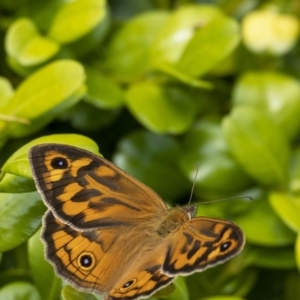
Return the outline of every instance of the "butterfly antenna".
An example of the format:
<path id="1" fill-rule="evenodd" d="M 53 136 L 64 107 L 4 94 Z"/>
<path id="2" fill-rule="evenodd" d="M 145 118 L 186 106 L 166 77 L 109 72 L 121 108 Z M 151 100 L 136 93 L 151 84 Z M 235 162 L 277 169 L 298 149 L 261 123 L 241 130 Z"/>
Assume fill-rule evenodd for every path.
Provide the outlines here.
<path id="1" fill-rule="evenodd" d="M 190 205 L 192 198 L 194 190 L 197 177 L 198 176 L 199 164 L 197 164 L 196 171 L 192 187 L 190 197 L 188 202 L 188 206 Z"/>
<path id="2" fill-rule="evenodd" d="M 223 201 L 238 199 L 247 199 L 251 201 L 253 201 L 253 198 L 250 196 L 234 196 L 236 197 L 226 198 L 216 200 L 201 202 L 198 204 L 205 204 L 218 202 Z"/>

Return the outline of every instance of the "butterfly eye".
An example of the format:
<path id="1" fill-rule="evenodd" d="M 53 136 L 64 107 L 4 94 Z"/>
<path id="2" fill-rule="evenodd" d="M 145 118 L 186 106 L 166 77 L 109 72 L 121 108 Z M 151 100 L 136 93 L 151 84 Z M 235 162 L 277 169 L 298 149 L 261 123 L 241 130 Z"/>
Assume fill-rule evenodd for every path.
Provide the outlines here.
<path id="1" fill-rule="evenodd" d="M 220 252 L 224 252 L 231 246 L 231 242 L 227 242 L 223 243 L 220 247 Z"/>
<path id="2" fill-rule="evenodd" d="M 93 254 L 92 254 L 88 252 L 83 252 L 78 258 L 78 262 L 77 260 L 79 267 L 80 267 L 84 270 L 89 270 L 93 268 L 95 264 L 95 260 Z"/>
<path id="3" fill-rule="evenodd" d="M 52 158 L 51 165 L 53 168 L 54 169 L 64 169 L 68 167 L 68 162 L 65 158 L 61 157 L 57 157 L 53 159 Z"/>
<path id="4" fill-rule="evenodd" d="M 130 280 L 122 286 L 121 290 L 124 289 L 126 289 L 133 285 L 136 281 L 136 279 L 132 279 Z"/>

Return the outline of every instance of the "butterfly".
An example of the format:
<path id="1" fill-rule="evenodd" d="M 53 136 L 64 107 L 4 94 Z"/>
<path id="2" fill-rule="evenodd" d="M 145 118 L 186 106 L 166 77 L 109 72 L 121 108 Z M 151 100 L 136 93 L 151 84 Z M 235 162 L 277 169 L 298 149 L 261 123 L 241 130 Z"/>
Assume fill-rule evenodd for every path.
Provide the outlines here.
<path id="1" fill-rule="evenodd" d="M 236 255 L 243 249 L 245 238 L 242 230 L 235 224 L 229 221 L 203 217 L 195 217 L 197 205 L 169 208 L 153 190 L 129 175 L 107 160 L 88 151 L 69 145 L 46 143 L 32 147 L 29 152 L 29 159 L 36 187 L 48 209 L 43 218 L 42 240 L 45 246 L 45 256 L 53 266 L 57 274 L 78 289 L 103 294 L 105 300 L 130 300 L 148 297 L 171 282 L 178 276 L 191 274 L 224 262 Z"/>

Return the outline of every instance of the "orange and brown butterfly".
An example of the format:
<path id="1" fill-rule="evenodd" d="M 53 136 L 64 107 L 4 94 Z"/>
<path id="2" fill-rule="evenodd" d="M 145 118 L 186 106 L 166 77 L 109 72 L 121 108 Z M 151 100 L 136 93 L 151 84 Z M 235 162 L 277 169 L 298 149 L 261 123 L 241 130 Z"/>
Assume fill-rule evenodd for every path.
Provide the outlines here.
<path id="1" fill-rule="evenodd" d="M 235 224 L 228 221 L 204 217 L 195 217 L 197 206 L 179 207 L 169 209 L 159 196 L 152 190 L 105 159 L 85 150 L 67 145 L 49 143 L 35 146 L 30 150 L 29 157 L 36 186 L 48 208 L 43 220 L 42 239 L 45 245 L 46 257 L 54 267 L 57 274 L 81 290 L 103 294 L 105 300 L 129 300 L 147 297 L 168 284 L 179 275 L 186 275 L 203 270 L 225 261 L 238 254 L 243 248 L 245 240 L 242 230 Z"/>

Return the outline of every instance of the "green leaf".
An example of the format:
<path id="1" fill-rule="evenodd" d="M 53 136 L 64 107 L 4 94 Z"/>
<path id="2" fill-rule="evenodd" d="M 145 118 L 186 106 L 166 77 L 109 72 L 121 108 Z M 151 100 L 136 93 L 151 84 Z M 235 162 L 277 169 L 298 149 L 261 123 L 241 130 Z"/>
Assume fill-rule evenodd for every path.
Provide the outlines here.
<path id="1" fill-rule="evenodd" d="M 288 176 L 287 177 L 289 154 L 289 149 L 286 137 L 282 133 L 279 127 L 275 125 L 266 113 L 248 106 L 239 106 L 234 108 L 230 115 L 223 120 L 222 128 L 231 151 L 235 158 L 241 165 L 248 174 L 263 185 L 272 186 L 283 188 L 287 186 Z"/>
<path id="2" fill-rule="evenodd" d="M 184 51 L 181 58 L 176 66 L 180 71 L 191 76 L 200 76 L 212 70 L 221 62 L 230 55 L 237 46 L 239 42 L 239 27 L 237 22 L 233 19 L 223 16 L 215 19 L 202 28 L 198 29 Z"/>
<path id="3" fill-rule="evenodd" d="M 28 244 L 28 255 L 30 267 L 31 272 L 35 283 L 43 300 L 54 300 L 58 299 L 61 293 L 61 280 L 55 275 L 53 267 L 45 260 L 44 251 L 44 246 L 40 239 L 40 229 L 29 239 Z"/>
<path id="4" fill-rule="evenodd" d="M 0 76 L 0 108 L 6 106 L 10 98 L 14 95 L 14 91 L 12 86 L 10 82 L 5 78 Z M 0 118 L 1 120 L 1 116 Z"/>
<path id="5" fill-rule="evenodd" d="M 2 113 L 2 108 L 3 108 L 8 105 L 8 104 L 10 100 L 13 96 L 14 95 L 14 91 L 12 86 L 10 82 L 5 78 L 0 76 L 0 121 L 17 122 L 23 122 L 27 123 L 27 120 L 21 119 L 11 115 L 7 115 Z"/>
<path id="6" fill-rule="evenodd" d="M 155 39 L 151 45 L 151 58 L 153 66 L 160 65 L 162 62 L 172 64 L 176 64 L 180 59 L 187 45 L 193 38 L 199 27 L 203 30 L 207 25 L 215 19 L 217 19 L 223 15 L 221 11 L 215 7 L 210 5 L 186 5 L 175 10 L 161 27 L 157 34 Z M 198 57 L 198 61 L 203 63 L 204 61 Z"/>
<path id="7" fill-rule="evenodd" d="M 99 108 L 105 109 L 109 109 L 121 107 L 123 105 L 124 99 L 123 92 L 117 84 L 109 78 L 94 70 L 87 67 L 86 71 L 87 79 L 86 83 L 88 89 L 85 101 Z"/>
<path id="8" fill-rule="evenodd" d="M 0 194 L 0 229 L 1 233 L 0 238 L 0 252 L 5 252 L 21 244 L 29 238 L 41 226 L 41 218 L 46 209 L 41 199 L 40 195 L 36 192 L 32 192 L 30 193 L 10 194 L 4 193 Z"/>
<path id="9" fill-rule="evenodd" d="M 131 86 L 125 95 L 128 108 L 135 117 L 146 127 L 150 130 L 159 133 L 163 133 L 180 134 L 187 130 L 194 120 L 195 114 L 195 106 L 192 97 L 184 90 L 175 86 L 164 86 L 158 85 L 152 82 L 148 82 L 144 81 L 144 82 L 137 84 Z"/>
<path id="10" fill-rule="evenodd" d="M 62 296 L 63 300 L 97 300 L 97 299 L 93 294 L 81 292 L 68 285 L 64 287 L 62 291 Z"/>
<path id="11" fill-rule="evenodd" d="M 26 18 L 21 18 L 12 23 L 11 26 L 10 26 L 6 36 L 5 45 L 6 52 L 12 57 L 18 57 L 19 54 L 23 49 L 26 45 L 28 41 L 29 40 L 37 36 L 38 34 L 37 29 L 33 22 L 30 19 Z"/>
<path id="12" fill-rule="evenodd" d="M 196 182 L 195 190 L 196 194 L 212 199 L 222 197 L 226 195 L 231 196 L 232 194 L 248 187 L 252 184 L 252 181 L 246 174 L 240 166 L 234 159 L 230 153 L 229 149 L 222 132 L 218 121 L 212 120 L 202 120 L 204 121 L 197 122 L 193 128 L 186 134 L 183 140 L 184 155 L 180 159 L 180 166 L 186 176 L 192 181 L 194 180 L 197 165 L 199 165 Z"/>
<path id="13" fill-rule="evenodd" d="M 26 67 L 29 66 L 40 64 L 52 58 L 56 55 L 60 48 L 60 46 L 52 40 L 39 36 L 37 36 L 28 41 L 26 47 L 22 49 L 22 51 L 19 55 L 17 59 L 17 62 L 21 65 Z"/>
<path id="14" fill-rule="evenodd" d="M 5 47 L 11 59 L 15 60 L 17 64 L 28 67 L 34 65 L 39 64 L 46 61 L 55 55 L 59 51 L 60 47 L 55 41 L 46 38 L 39 35 L 38 31 L 34 23 L 30 19 L 22 18 L 15 21 L 11 26 L 7 34 Z"/>
<path id="15" fill-rule="evenodd" d="M 279 193 L 274 192 L 270 194 L 269 199 L 270 203 L 272 207 L 285 224 L 292 230 L 296 232 L 300 232 L 300 199 L 299 197 L 295 197 L 289 194 Z"/>
<path id="16" fill-rule="evenodd" d="M 88 33 L 92 30 L 105 18 L 106 12 L 106 0 L 76 0 L 78 1 L 67 2 L 59 11 L 56 15 L 54 19 L 51 27 L 49 31 L 49 37 L 63 44 L 72 42 L 80 38 Z"/>
<path id="17" fill-rule="evenodd" d="M 29 77 L 18 87 L 14 96 L 6 110 L 17 115 L 22 113 L 22 116 L 29 118 L 33 118 L 51 109 L 69 97 L 78 90 L 85 80 L 85 73 L 82 65 L 75 61 L 69 60 L 58 60 L 37 71 Z"/>
<path id="18" fill-rule="evenodd" d="M 12 115 L 30 120 L 32 121 L 30 125 L 11 123 L 5 123 L 0 121 L 0 132 L 14 136 L 20 136 L 36 131 L 54 118 L 58 113 L 77 102 L 83 94 L 83 85 L 85 78 L 84 69 L 78 62 L 70 60 L 61 60 L 52 63 L 34 73 L 24 81 L 17 89 L 15 94 L 6 107 L 2 109 L 3 114 Z"/>
<path id="19" fill-rule="evenodd" d="M 11 300 L 41 300 L 41 298 L 36 289 L 33 285 L 27 282 L 21 282 L 15 281 L 17 282 L 10 283 L 4 286 L 0 291 L 0 299 Z"/>
<path id="20" fill-rule="evenodd" d="M 125 170 L 133 176 L 152 188 L 164 198 L 168 199 L 181 196 L 189 184 L 183 176 L 174 162 L 176 162 L 181 154 L 180 148 L 176 141 L 170 137 L 157 135 L 144 131 L 138 131 L 132 133 L 121 140 L 118 146 L 118 149 L 112 160 L 121 168 Z"/>
<path id="21" fill-rule="evenodd" d="M 300 85 L 297 79 L 280 73 L 262 72 L 247 72 L 240 78 L 235 86 L 233 93 L 233 101 L 234 105 L 249 105 L 265 111 L 269 114 L 270 118 L 279 126 L 290 139 L 294 137 L 298 133 L 300 125 L 300 120 L 299 116 L 300 112 Z"/>
<path id="22" fill-rule="evenodd" d="M 116 32 L 112 37 L 109 42 L 105 59 L 105 68 L 114 75 L 114 77 L 118 78 L 126 82 L 130 81 L 144 73 L 148 69 L 150 68 L 150 57 L 149 50 L 152 43 L 158 32 L 168 18 L 168 13 L 165 11 L 156 11 L 140 14 L 133 18 Z"/>
<path id="23" fill-rule="evenodd" d="M 28 178 L 32 178 L 32 175 L 28 159 L 28 152 L 31 147 L 38 144 L 45 143 L 55 143 L 68 144 L 76 146 L 98 154 L 98 147 L 96 143 L 92 140 L 84 136 L 76 134 L 56 134 L 52 135 L 46 136 L 33 140 L 17 150 L 5 163 L 2 168 L 2 177 L 4 173 L 8 173 Z"/>
<path id="24" fill-rule="evenodd" d="M 36 189 L 34 182 L 32 178 L 28 178 L 7 173 L 3 173 L 5 174 L 1 174 L 0 180 L 0 193 L 25 193 L 35 191 Z M 17 166 L 15 166 L 17 171 L 23 171 L 21 165 Z M 29 172 L 29 164 L 26 164 L 26 172 Z"/>
<path id="25" fill-rule="evenodd" d="M 249 204 L 249 211 L 244 215 L 239 216 L 235 218 L 235 222 L 242 228 L 246 236 L 247 241 L 254 244 L 258 245 L 267 246 L 284 246 L 293 244 L 295 240 L 295 235 L 281 220 L 273 210 L 266 199 L 260 199 L 251 202 L 251 207 Z"/>

